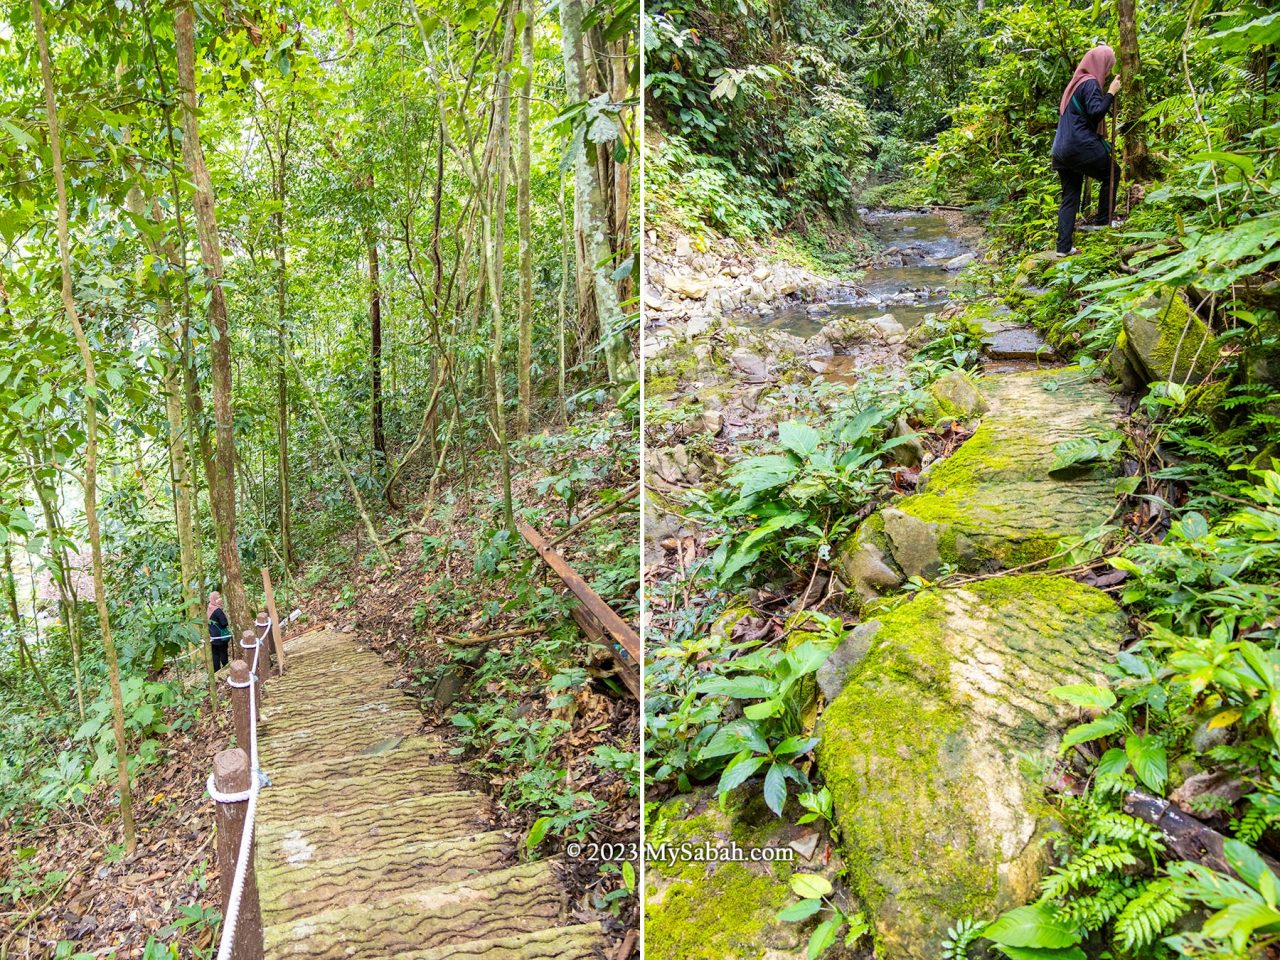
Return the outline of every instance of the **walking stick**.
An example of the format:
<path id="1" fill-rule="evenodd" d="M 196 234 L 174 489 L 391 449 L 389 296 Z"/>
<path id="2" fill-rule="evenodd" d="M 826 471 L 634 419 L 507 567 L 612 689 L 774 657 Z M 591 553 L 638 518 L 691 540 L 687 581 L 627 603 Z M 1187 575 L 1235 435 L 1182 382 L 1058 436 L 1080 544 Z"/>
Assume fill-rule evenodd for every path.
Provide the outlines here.
<path id="1" fill-rule="evenodd" d="M 1117 184 L 1121 174 L 1121 170 L 1116 151 L 1117 143 L 1118 111 L 1118 92 L 1113 99 L 1111 122 L 1111 150 L 1110 159 L 1113 165 L 1112 175 L 1110 179 L 1110 196 L 1108 206 L 1108 224 L 1115 218 L 1115 203 Z"/>

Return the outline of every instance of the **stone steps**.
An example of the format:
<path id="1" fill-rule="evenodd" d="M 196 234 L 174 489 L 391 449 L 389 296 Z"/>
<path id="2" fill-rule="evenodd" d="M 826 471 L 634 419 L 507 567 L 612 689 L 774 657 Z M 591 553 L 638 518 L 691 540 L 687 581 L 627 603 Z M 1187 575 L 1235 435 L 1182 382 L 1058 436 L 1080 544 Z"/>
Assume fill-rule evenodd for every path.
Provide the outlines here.
<path id="1" fill-rule="evenodd" d="M 280 769 L 274 779 L 280 785 L 371 775 L 383 770 L 394 770 L 418 766 L 430 766 L 447 752 L 448 746 L 441 740 L 429 736 L 416 735 L 412 736 L 388 738 L 353 756 L 315 760 L 291 765 Z"/>
<path id="2" fill-rule="evenodd" d="M 414 950 L 394 955 L 396 960 L 595 960 L 600 957 L 601 931 L 599 924 L 581 924 L 575 926 L 552 928 L 504 938 L 478 940 L 464 944 L 425 950 Z"/>
<path id="3" fill-rule="evenodd" d="M 422 717 L 407 696 L 389 686 L 396 673 L 373 651 L 360 648 L 352 635 L 320 630 L 286 646 L 287 674 L 269 681 L 260 740 L 261 762 L 273 783 L 259 798 L 256 869 L 265 927 L 265 956 L 271 958 L 443 960 L 448 957 L 494 960 L 583 960 L 600 956 L 604 937 L 598 924 L 570 923 L 559 865 L 550 862 L 516 863 L 519 837 L 496 828 L 496 816 L 488 795 L 465 789 L 467 778 L 447 758 L 448 743 L 422 731 Z"/>
<path id="4" fill-rule="evenodd" d="M 274 958 L 305 957 L 309 960 L 371 960 L 404 953 L 519 935 L 558 926 L 566 915 L 565 895 L 551 862 L 542 861 L 485 873 L 474 878 L 440 886 L 432 886 L 369 903 L 333 908 L 298 920 L 267 926 L 265 933 L 266 955 Z"/>
<path id="5" fill-rule="evenodd" d="M 258 874 L 259 887 L 264 899 L 264 921 L 270 924 L 296 920 L 321 910 L 363 903 L 375 897 L 395 896 L 425 885 L 441 885 L 474 877 L 479 873 L 501 869 L 513 859 L 516 841 L 502 830 L 465 836 L 397 845 L 377 854 L 291 862 L 271 859 Z"/>

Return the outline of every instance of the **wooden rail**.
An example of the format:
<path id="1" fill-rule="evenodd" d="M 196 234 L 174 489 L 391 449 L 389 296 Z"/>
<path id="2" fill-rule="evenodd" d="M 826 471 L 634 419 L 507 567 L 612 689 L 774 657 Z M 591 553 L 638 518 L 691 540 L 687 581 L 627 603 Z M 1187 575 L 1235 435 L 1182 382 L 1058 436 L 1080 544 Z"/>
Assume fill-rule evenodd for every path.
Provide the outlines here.
<path id="1" fill-rule="evenodd" d="M 640 676 L 641 648 L 639 636 L 586 582 L 546 540 L 528 524 L 517 522 L 517 530 L 579 601 L 582 605 L 572 611 L 574 619 L 592 641 L 606 647 L 616 662 L 619 676 L 633 695 L 640 696 Z"/>

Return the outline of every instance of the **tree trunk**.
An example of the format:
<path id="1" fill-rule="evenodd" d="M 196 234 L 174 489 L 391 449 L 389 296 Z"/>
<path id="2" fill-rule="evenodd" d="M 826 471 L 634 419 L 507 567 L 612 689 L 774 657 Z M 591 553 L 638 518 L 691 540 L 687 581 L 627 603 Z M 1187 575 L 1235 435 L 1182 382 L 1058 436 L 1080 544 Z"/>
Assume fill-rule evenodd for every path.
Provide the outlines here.
<path id="1" fill-rule="evenodd" d="M 1122 82 L 1121 95 L 1123 110 L 1119 112 L 1123 120 L 1124 138 L 1124 167 L 1130 180 L 1148 180 L 1154 173 L 1154 165 L 1146 138 L 1145 122 L 1141 118 L 1146 109 L 1146 94 L 1140 75 L 1140 54 L 1137 15 L 1137 0 L 1116 0 L 1119 41 L 1119 75 Z"/>
<path id="2" fill-rule="evenodd" d="M 97 409 L 98 395 L 94 358 L 79 316 L 73 293 L 70 256 L 68 203 L 50 55 L 43 22 L 40 0 L 32 0 L 32 14 L 39 55 L 57 199 L 57 229 L 61 269 L 61 295 L 65 312 L 72 327 L 84 367 L 85 378 L 86 460 L 83 479 L 84 506 L 90 539 L 95 600 L 107 666 L 112 702 L 113 729 L 117 756 L 117 783 L 126 856 L 131 856 L 137 848 L 129 777 L 127 747 L 118 655 L 112 635 L 104 584 L 101 536 L 97 512 L 97 471 L 98 437 Z"/>
<path id="3" fill-rule="evenodd" d="M 596 147 L 584 138 L 574 161 L 575 218 L 578 234 L 579 272 L 588 276 L 610 381 L 615 384 L 636 378 L 636 368 L 623 327 L 624 319 L 617 290 L 611 277 L 614 251 L 610 248 L 607 215 Z M 590 93 L 584 56 L 583 9 L 581 0 L 563 0 L 560 9 L 566 82 L 570 97 L 581 101 L 589 99 Z"/>
<path id="4" fill-rule="evenodd" d="M 370 288 L 369 295 L 369 311 L 371 338 L 372 437 L 374 450 L 382 454 L 385 461 L 386 447 L 383 413 L 382 382 L 382 325 L 380 275 L 376 232 L 372 226 L 367 226 L 365 232 L 367 250 Z"/>
<path id="5" fill-rule="evenodd" d="M 514 3 L 508 12 L 499 73 L 495 84 L 492 163 L 497 172 L 493 187 L 483 186 L 488 193 L 482 218 L 482 224 L 492 324 L 491 380 L 493 392 L 493 412 L 502 475 L 504 516 L 507 528 L 513 535 L 515 531 L 510 471 L 509 442 L 507 433 L 502 360 L 503 320 L 502 308 L 504 227 L 507 191 L 507 169 L 510 157 L 510 67 L 514 46 Z"/>
<path id="6" fill-rule="evenodd" d="M 289 471 L 289 425 L 287 356 L 289 348 L 287 326 L 287 288 L 288 284 L 284 226 L 284 206 L 286 198 L 286 172 L 287 144 L 282 139 L 276 177 L 275 192 L 279 208 L 273 216 L 275 224 L 275 253 L 277 264 L 277 332 L 279 356 L 277 367 L 277 435 L 278 453 L 277 468 L 281 549 L 281 559 L 286 572 L 291 568 L 293 560 Z"/>
<path id="7" fill-rule="evenodd" d="M 215 517 L 225 606 L 233 636 L 250 627 L 251 619 L 243 580 L 237 538 L 235 477 L 236 458 L 232 401 L 231 358 L 226 303 L 221 283 L 223 269 L 213 189 L 201 147 L 195 89 L 194 13 L 190 0 L 180 3 L 174 17 L 183 131 L 182 152 L 195 188 L 193 202 L 197 234 L 205 270 L 211 283 L 208 315 L 212 330 L 211 357 L 216 443 L 209 478 L 210 497 Z"/>
<path id="8" fill-rule="evenodd" d="M 557 348 L 558 352 L 557 393 L 562 425 L 568 427 L 568 416 L 566 396 L 566 321 L 569 275 L 569 249 L 571 241 L 568 228 L 565 206 L 564 178 L 562 174 L 559 178 L 559 190 L 558 205 L 560 221 L 561 249 L 561 281 L 558 302 Z"/>
<path id="9" fill-rule="evenodd" d="M 521 54 L 524 78 L 518 103 L 517 204 L 518 213 L 520 297 L 519 312 L 518 396 L 517 434 L 523 437 L 529 430 L 531 394 L 530 378 L 533 294 L 533 265 L 531 235 L 530 189 L 531 163 L 530 100 L 532 90 L 534 25 L 537 9 L 536 3 L 525 3 L 522 33 Z"/>

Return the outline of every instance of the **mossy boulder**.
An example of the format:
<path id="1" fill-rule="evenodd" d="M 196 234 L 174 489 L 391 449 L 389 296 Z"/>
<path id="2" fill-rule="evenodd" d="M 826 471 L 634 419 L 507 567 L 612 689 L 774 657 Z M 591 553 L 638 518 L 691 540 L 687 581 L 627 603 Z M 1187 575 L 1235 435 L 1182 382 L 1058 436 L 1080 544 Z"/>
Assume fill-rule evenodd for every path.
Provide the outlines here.
<path id="1" fill-rule="evenodd" d="M 821 719 L 818 764 L 834 799 L 849 883 L 874 922 L 878 956 L 907 960 L 935 960 L 947 927 L 967 915 L 987 916 L 1035 897 L 1046 856 L 1038 840 L 1043 803 L 1039 778 L 1027 772 L 1050 759 L 1061 732 L 1075 717 L 1076 709 L 1047 695 L 1056 685 L 1101 681 L 1100 667 L 1115 655 L 1126 623 L 1122 612 L 1105 593 L 1063 577 L 1036 575 L 989 579 L 958 589 L 925 591 L 898 608 L 881 614 L 869 648 Z"/>
<path id="2" fill-rule="evenodd" d="M 918 492 L 895 505 L 901 512 L 914 518 L 936 537 L 939 561 L 966 570 L 993 570 L 1051 557 L 1070 541 L 1107 522 L 1115 506 L 1114 477 L 1093 475 L 1074 479 L 1051 477 L 1049 472 L 1056 458 L 1055 447 L 1064 441 L 1090 437 L 1100 439 L 1115 427 L 1119 412 L 1113 400 L 1102 386 L 1089 381 L 1074 367 L 1006 374 L 983 381 L 991 406 L 974 435 L 946 459 L 931 466 L 922 477 Z M 918 573 L 928 576 L 933 568 L 922 565 Z"/>
<path id="3" fill-rule="evenodd" d="M 929 409 L 925 411 L 926 419 L 935 422 L 945 419 L 964 421 L 972 419 L 986 412 L 988 408 L 987 401 L 973 376 L 964 370 L 956 369 L 934 382 L 928 389 Z"/>
<path id="4" fill-rule="evenodd" d="M 1147 299 L 1126 314 L 1123 320 L 1123 338 L 1117 345 L 1145 383 L 1171 380 L 1180 384 L 1199 384 L 1208 376 L 1216 351 L 1213 346 L 1213 336 L 1205 324 L 1191 309 L 1184 294 L 1179 290 L 1168 290 Z"/>
<path id="5" fill-rule="evenodd" d="M 778 922 L 776 912 L 797 900 L 788 883 L 792 872 L 821 873 L 834 882 L 840 864 L 838 855 L 825 862 L 826 837 L 815 844 L 813 827 L 798 827 L 787 818 L 777 818 L 765 807 L 757 782 L 735 790 L 724 810 L 710 788 L 668 800 L 651 819 L 647 840 L 675 858 L 647 860 L 645 876 L 645 956 L 651 960 L 790 960 L 803 958 L 810 925 Z M 794 843 L 809 854 L 796 853 L 794 861 L 759 862 L 726 859 L 734 846 L 749 858 L 751 849 L 783 849 Z"/>

